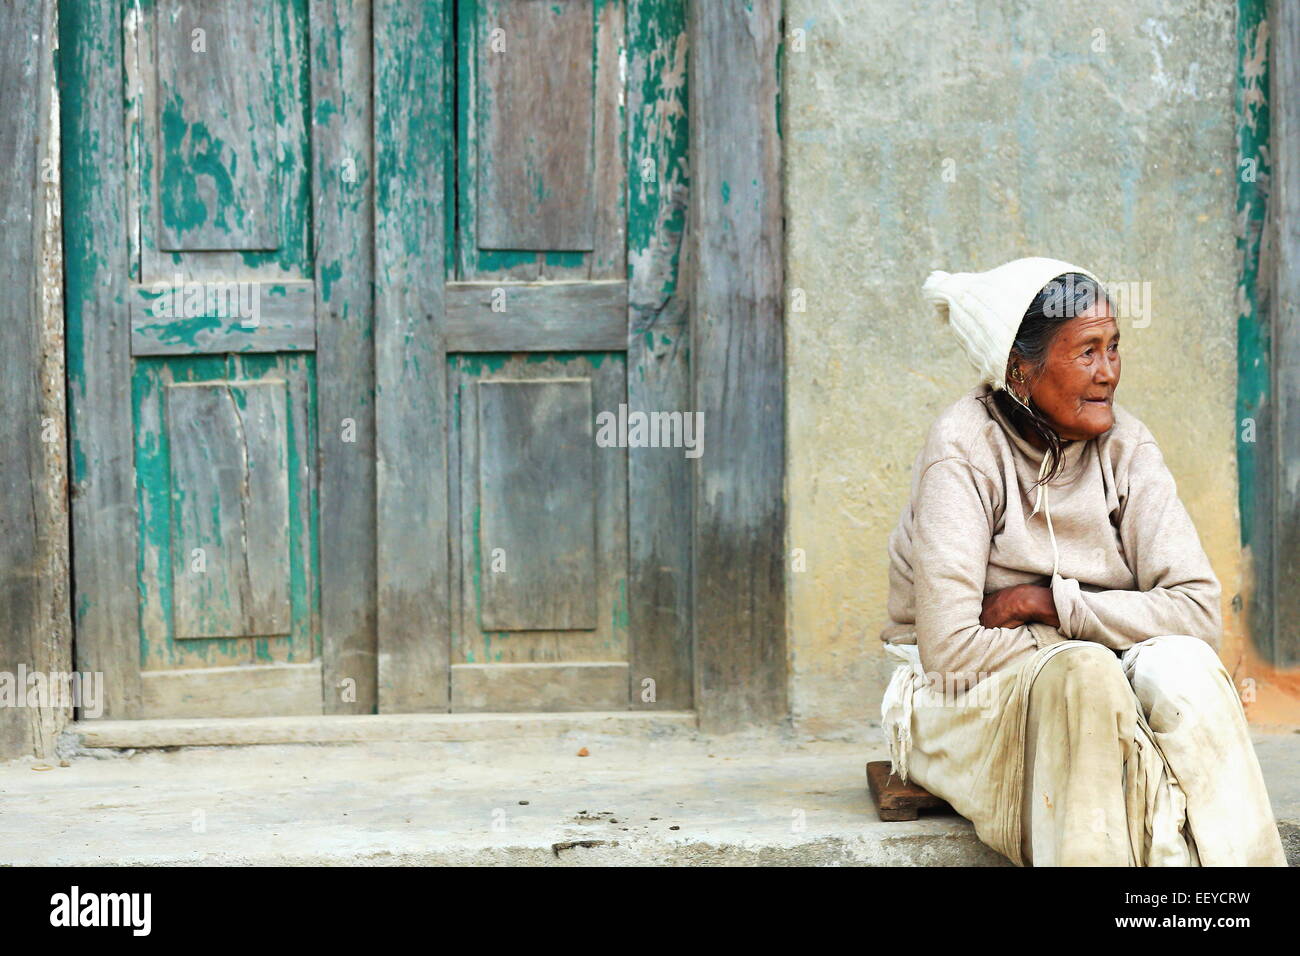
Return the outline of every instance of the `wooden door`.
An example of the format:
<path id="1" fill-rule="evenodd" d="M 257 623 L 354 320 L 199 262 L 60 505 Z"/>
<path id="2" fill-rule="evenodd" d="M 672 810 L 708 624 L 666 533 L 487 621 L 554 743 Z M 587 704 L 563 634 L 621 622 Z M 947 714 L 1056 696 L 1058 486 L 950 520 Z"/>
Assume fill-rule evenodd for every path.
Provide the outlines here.
<path id="1" fill-rule="evenodd" d="M 596 442 L 598 415 L 654 411 L 688 413 L 686 312 L 676 291 L 677 254 L 684 219 L 684 3 L 651 5 L 610 0 L 455 0 L 452 18 L 417 3 L 385 3 L 376 24 L 379 126 L 393 137 L 376 141 L 379 181 L 394 184 L 377 202 L 380 656 L 380 708 L 479 711 L 601 710 L 690 705 L 689 589 L 690 463 L 683 447 L 604 447 Z M 413 273 L 411 258 L 443 266 L 433 277 Z M 419 51 L 443 50 L 441 70 Z"/>
<path id="2" fill-rule="evenodd" d="M 593 441 L 598 413 L 689 412 L 688 317 L 678 278 L 686 209 L 685 0 L 373 0 L 85 0 L 62 21 L 76 643 L 79 667 L 106 674 L 108 717 L 213 716 L 391 711 L 676 708 L 691 706 L 690 461 L 681 447 L 600 447 Z"/>
<path id="3" fill-rule="evenodd" d="M 68 45 L 80 58 L 69 67 L 69 193 L 85 218 L 70 220 L 70 367 L 74 454 L 74 549 L 79 661 L 107 674 L 111 716 L 150 717 L 316 714 L 325 709 L 321 657 L 318 465 L 347 452 L 347 441 L 318 441 L 317 318 L 329 293 L 319 285 L 312 230 L 308 0 L 133 0 L 111 4 L 96 1 L 70 15 Z M 114 123 L 113 79 L 126 108 Z M 123 598 L 126 584 L 138 599 L 134 609 Z"/>

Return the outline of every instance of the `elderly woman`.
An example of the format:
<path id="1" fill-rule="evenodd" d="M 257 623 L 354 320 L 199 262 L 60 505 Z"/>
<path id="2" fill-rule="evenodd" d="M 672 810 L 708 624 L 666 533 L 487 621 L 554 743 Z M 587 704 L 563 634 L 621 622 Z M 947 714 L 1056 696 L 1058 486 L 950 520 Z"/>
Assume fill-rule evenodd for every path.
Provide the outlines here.
<path id="1" fill-rule="evenodd" d="M 1113 401 L 1120 378 L 1119 332 L 1109 299 L 1094 275 L 1059 260 L 1029 257 L 983 273 L 932 273 L 922 293 L 946 318 L 984 379 L 936 420 L 913 467 L 910 500 L 890 541 L 890 623 L 881 638 L 900 661 L 881 711 L 896 771 L 942 797 L 973 822 L 980 839 L 1019 865 L 1286 865 L 1280 840 L 1236 689 L 1216 653 L 1221 631 L 1219 585 L 1150 430 Z"/>

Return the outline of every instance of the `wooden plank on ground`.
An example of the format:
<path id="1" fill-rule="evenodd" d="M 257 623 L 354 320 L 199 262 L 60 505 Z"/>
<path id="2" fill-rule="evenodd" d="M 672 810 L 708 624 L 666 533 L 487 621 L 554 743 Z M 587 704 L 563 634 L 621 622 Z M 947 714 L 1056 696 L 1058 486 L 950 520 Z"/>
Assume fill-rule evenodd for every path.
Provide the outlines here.
<path id="1" fill-rule="evenodd" d="M 920 810 L 952 810 L 948 803 L 911 781 L 905 783 L 891 773 L 891 761 L 873 761 L 866 764 L 868 787 L 880 819 L 887 822 L 916 820 Z"/>

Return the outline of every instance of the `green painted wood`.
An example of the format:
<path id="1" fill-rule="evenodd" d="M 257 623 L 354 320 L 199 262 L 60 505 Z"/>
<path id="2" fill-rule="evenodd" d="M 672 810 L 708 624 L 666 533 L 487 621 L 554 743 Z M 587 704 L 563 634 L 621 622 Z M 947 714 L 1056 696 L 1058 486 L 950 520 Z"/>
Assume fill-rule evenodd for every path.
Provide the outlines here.
<path id="1" fill-rule="evenodd" d="M 1274 512 L 1277 444 L 1272 395 L 1272 322 L 1268 311 L 1270 283 L 1267 271 L 1261 276 L 1261 245 L 1268 207 L 1268 184 L 1271 180 L 1268 36 L 1270 32 L 1268 13 L 1269 0 L 1237 0 L 1238 73 L 1236 87 L 1236 108 L 1238 132 L 1237 201 L 1241 312 L 1237 323 L 1237 456 L 1242 543 L 1253 579 L 1246 611 L 1251 637 L 1264 658 L 1271 659 L 1274 654 L 1275 557 Z"/>
<path id="2" fill-rule="evenodd" d="M 749 3 L 693 3 L 690 8 L 692 225 L 696 246 L 692 364 L 696 408 L 706 419 L 704 446 L 695 474 L 694 599 L 696 706 L 703 729 L 720 730 L 781 720 L 787 713 L 784 576 L 784 371 L 781 152 L 777 110 L 780 0 L 755 0 Z"/>
<path id="3" fill-rule="evenodd" d="M 319 658 L 319 585 L 317 557 L 320 520 L 311 465 L 317 445 L 315 431 L 315 357 L 308 354 L 225 355 L 143 358 L 134 363 L 133 414 L 137 429 L 135 454 L 141 549 L 140 584 L 140 656 L 145 674 L 240 665 L 307 664 Z M 241 624 L 238 637 L 185 638 L 183 596 L 176 583 L 188 573 L 185 527 L 193 496 L 212 486 L 230 488 L 225 501 L 216 501 L 231 517 L 218 526 L 252 525 L 248 533 L 238 532 L 242 551 L 246 533 L 254 553 L 270 556 L 270 562 L 253 563 L 246 575 L 232 554 L 226 580 L 248 581 L 247 594 L 262 599 L 283 593 L 281 582 L 287 573 L 288 627 Z M 283 480 L 287 506 L 287 529 L 272 531 L 265 506 L 282 491 L 249 487 L 247 499 L 240 482 L 188 476 L 173 452 L 168 400 L 183 389 L 216 395 L 229 389 L 237 395 L 260 389 L 283 397 L 283 416 L 278 424 L 253 428 L 247 419 L 240 422 L 243 432 L 218 445 L 218 458 L 237 442 L 231 470 L 246 472 L 242 444 L 283 446 L 283 467 L 267 470 L 265 478 L 277 485 Z M 228 503 L 231 496 L 255 509 L 250 522 Z M 210 432 L 219 428 L 221 419 L 209 414 L 202 423 Z M 230 600 L 212 602 L 212 609 L 230 611 Z M 222 558 L 221 553 L 205 555 L 209 569 Z M 197 435 L 187 439 L 192 445 L 214 441 Z M 149 711 L 146 716 L 178 716 Z M 230 433 L 237 423 L 226 417 Z M 264 580 L 272 569 L 276 580 Z"/>
<path id="4" fill-rule="evenodd" d="M 279 101 L 275 20 L 276 0 L 234 4 L 221 0 L 159 0 L 154 16 L 157 54 L 160 200 L 160 250 L 272 250 L 278 247 L 277 116 L 287 104 Z"/>
<path id="5" fill-rule="evenodd" d="M 374 10 L 376 188 L 375 193 L 375 357 L 379 470 L 377 507 L 378 643 L 378 707 L 385 713 L 448 710 L 450 700 L 449 649 L 450 628 L 447 505 L 447 399 L 444 350 L 444 276 L 439 264 L 446 262 L 445 166 L 450 160 L 453 120 L 446 82 L 449 65 L 443 58 L 451 34 L 441 0 L 380 0 Z"/>
<path id="6" fill-rule="evenodd" d="M 174 600 L 173 638 L 178 639 L 283 635 L 290 632 L 288 449 L 285 385 L 284 381 L 177 383 L 166 388 L 166 427 L 170 462 L 172 581 Z"/>
<path id="7" fill-rule="evenodd" d="M 131 419 L 123 410 L 131 408 L 131 363 L 127 303 L 128 261 L 124 230 L 129 218 L 121 172 L 126 166 L 122 8 L 118 0 L 86 0 L 60 9 L 61 120 L 70 440 L 71 444 L 74 611 L 77 668 L 104 674 L 106 718 L 136 717 L 140 704 L 136 504 L 132 463 L 133 437 Z"/>
<path id="8" fill-rule="evenodd" d="M 317 431 L 319 469 L 321 637 L 326 713 L 374 713 L 377 707 L 376 472 L 373 283 L 374 189 L 371 145 L 374 132 L 370 91 L 372 82 L 371 7 L 367 0 L 310 0 L 311 46 L 311 168 L 315 261 L 318 396 Z"/>
<path id="9" fill-rule="evenodd" d="M 178 271 L 187 279 L 294 279 L 312 277 L 312 158 L 308 153 L 309 52 L 308 0 L 255 0 L 253 4 L 233 5 L 215 0 L 120 0 L 129 160 L 128 207 L 136 211 L 126 219 L 132 281 L 170 280 Z M 158 29 L 182 14 L 202 21 L 204 54 L 192 49 L 199 39 L 192 31 L 163 42 Z M 197 98 L 179 109 L 169 91 L 182 90 Z M 230 55 L 232 49 L 257 49 L 247 65 Z M 169 250 L 168 233 L 179 233 L 188 251 Z M 163 151 L 170 145 L 181 151 L 173 160 Z M 194 71 L 194 76 L 176 77 L 173 70 Z"/>
<path id="10" fill-rule="evenodd" d="M 317 434 L 314 341 L 317 277 L 312 266 L 306 169 L 308 93 L 306 0 L 264 4 L 238 15 L 208 0 L 93 2 L 65 22 L 65 129 L 65 180 L 73 181 L 77 215 L 67 230 L 68 255 L 77 257 L 77 309 L 69 324 L 69 387 L 76 480 L 87 488 L 85 506 L 74 497 L 74 522 L 80 523 L 76 599 L 79 655 L 108 676 L 111 716 L 173 716 L 192 704 L 168 694 L 141 695 L 141 675 L 243 665 L 310 664 L 319 659 L 318 515 L 313 462 Z M 209 304 L 205 291 L 227 292 L 246 285 L 260 306 L 251 329 Z M 205 288 L 200 314 L 160 316 L 153 311 L 164 289 Z M 179 229 L 173 212 L 206 196 L 217 203 Z M 208 562 L 197 577 L 189 557 L 201 547 Z M 223 169 L 232 176 L 224 198 L 216 185 Z M 224 202 L 259 208 L 234 217 Z M 184 128 L 167 130 L 169 104 Z M 257 77 L 274 79 L 273 95 L 262 89 Z M 232 103 L 252 125 L 242 128 Z M 261 686 L 250 668 L 248 689 Z"/>
<path id="11" fill-rule="evenodd" d="M 688 47 L 686 3 L 660 0 L 630 0 L 627 19 L 628 215 L 628 302 L 627 329 L 629 410 L 691 410 L 689 288 L 685 276 L 690 245 L 685 241 L 689 200 Z M 628 466 L 629 565 L 627 602 L 630 636 L 629 698 L 633 709 L 687 709 L 693 705 L 690 589 L 692 482 L 692 463 L 674 449 L 630 448 Z"/>
<path id="12" fill-rule="evenodd" d="M 149 286 L 130 286 L 131 347 L 133 355 L 175 355 L 232 352 L 266 352 L 315 351 L 314 283 L 307 281 L 269 282 L 228 281 L 155 283 Z"/>

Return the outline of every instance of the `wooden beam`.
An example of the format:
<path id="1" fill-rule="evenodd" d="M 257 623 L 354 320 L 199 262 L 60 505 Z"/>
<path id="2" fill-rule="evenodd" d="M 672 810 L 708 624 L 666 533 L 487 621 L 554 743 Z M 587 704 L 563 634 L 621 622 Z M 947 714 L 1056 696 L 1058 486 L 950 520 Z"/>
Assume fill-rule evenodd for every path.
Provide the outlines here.
<path id="1" fill-rule="evenodd" d="M 664 4 L 658 0 L 629 0 L 627 23 L 628 220 L 627 381 L 629 411 L 685 411 L 691 407 L 690 354 L 690 243 L 686 241 L 689 192 L 687 85 L 688 39 L 686 2 Z M 631 707 L 646 710 L 689 708 L 693 705 L 691 605 L 692 461 L 669 450 L 637 447 L 628 449 L 628 513 L 629 535 L 628 606 L 630 642 L 629 697 Z"/>
<path id="2" fill-rule="evenodd" d="M 233 280 L 165 287 L 130 285 L 131 346 L 133 355 L 174 355 L 227 353 L 312 351 L 316 348 L 314 283 L 309 281 L 259 282 L 237 282 Z M 185 303 L 201 296 L 209 304 L 200 309 Z"/>
<path id="3" fill-rule="evenodd" d="M 446 46 L 448 29 L 442 0 L 376 0 L 374 21 L 376 190 L 375 205 L 376 360 L 379 475 L 378 491 L 379 709 L 386 713 L 448 710 L 450 703 L 450 628 L 447 514 L 447 375 L 444 339 L 445 174 L 446 136 L 454 121 L 446 95 Z"/>
<path id="4" fill-rule="evenodd" d="M 123 95 L 123 6 L 115 0 L 90 0 L 62 6 L 60 13 L 60 50 L 62 102 L 63 202 L 65 230 L 69 416 L 73 480 L 71 492 L 77 669 L 104 673 L 105 718 L 130 718 L 137 714 L 140 702 L 140 647 L 137 575 L 137 513 L 133 461 L 130 331 L 128 306 L 127 197 L 122 170 L 127 168 Z"/>
<path id="5" fill-rule="evenodd" d="M 373 192 L 371 81 L 371 13 L 369 0 L 311 0 L 310 8 L 315 279 L 317 340 L 321 627 L 324 706 L 327 713 L 374 713 L 377 703 L 376 664 L 375 453 L 372 263 Z"/>
<path id="6" fill-rule="evenodd" d="M 0 271 L 10 292 L 0 300 L 0 445 L 0 649 L 0 671 L 16 675 L 20 666 L 43 674 L 72 670 L 69 606 L 67 484 L 61 236 L 58 123 L 54 114 L 55 72 L 54 0 L 36 3 L 0 5 L 0 101 L 33 106 L 7 110 L 0 118 L 0 155 L 8 157 L 14 177 L 0 195 Z M 0 760 L 23 756 L 52 757 L 58 733 L 72 716 L 71 706 L 50 700 L 47 706 L 0 707 Z"/>
<path id="7" fill-rule="evenodd" d="M 784 570 L 784 468 L 783 215 L 777 106 L 780 0 L 692 0 L 690 98 L 692 197 L 691 227 L 697 254 L 694 288 L 693 371 L 696 410 L 704 413 L 704 447 L 695 472 L 694 601 L 696 706 L 705 731 L 781 720 L 787 713 Z"/>
<path id="8" fill-rule="evenodd" d="M 597 281 L 589 282 L 505 283 L 482 282 L 448 283 L 446 290 L 445 347 L 450 352 L 494 351 L 621 351 L 627 347 L 627 283 L 622 281 Z"/>

